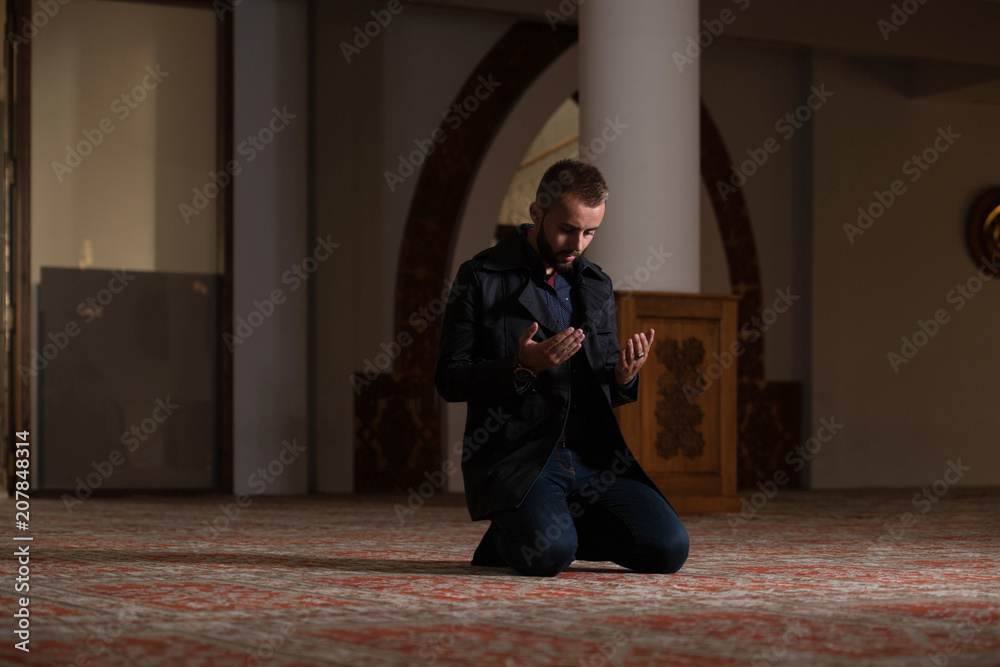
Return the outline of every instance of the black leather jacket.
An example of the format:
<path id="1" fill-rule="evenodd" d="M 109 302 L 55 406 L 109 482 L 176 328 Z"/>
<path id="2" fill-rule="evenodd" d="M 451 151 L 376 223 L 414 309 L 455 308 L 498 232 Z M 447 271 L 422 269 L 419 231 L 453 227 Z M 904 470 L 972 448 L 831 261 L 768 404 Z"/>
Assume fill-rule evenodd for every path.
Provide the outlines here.
<path id="1" fill-rule="evenodd" d="M 535 252 L 519 233 L 510 233 L 502 242 L 461 265 L 444 315 L 435 379 L 436 389 L 447 402 L 468 402 L 462 461 L 467 506 L 473 520 L 485 519 L 493 511 L 519 506 L 556 446 L 569 413 L 570 375 L 567 363 L 540 373 L 532 385 L 518 387 L 513 379 L 514 359 L 520 337 L 533 321 L 540 325 L 534 340 L 541 341 L 559 332 L 558 325 L 530 279 L 528 252 Z M 574 308 L 574 319 L 585 332 L 584 348 L 571 359 L 590 363 L 589 381 L 598 383 L 606 400 L 596 402 L 597 413 L 587 421 L 597 425 L 592 439 L 600 444 L 601 465 L 647 484 L 660 492 L 636 462 L 623 438 L 611 407 L 637 400 L 638 381 L 625 391 L 613 380 L 619 352 L 612 282 L 599 266 L 581 257 L 571 279 L 580 295 Z"/>

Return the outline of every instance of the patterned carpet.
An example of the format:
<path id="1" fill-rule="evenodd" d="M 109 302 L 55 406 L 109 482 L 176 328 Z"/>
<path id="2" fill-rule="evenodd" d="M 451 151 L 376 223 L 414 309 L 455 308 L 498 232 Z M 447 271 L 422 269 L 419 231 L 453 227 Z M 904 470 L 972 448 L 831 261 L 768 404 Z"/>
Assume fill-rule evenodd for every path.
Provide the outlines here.
<path id="1" fill-rule="evenodd" d="M 578 563 L 554 579 L 525 579 L 504 568 L 471 568 L 467 562 L 487 524 L 469 522 L 461 498 L 438 496 L 400 522 L 390 497 L 254 498 L 242 509 L 227 498 L 175 498 L 89 499 L 69 513 L 59 499 L 33 499 L 30 585 L 31 653 L 17 651 L 9 629 L 0 651 L 3 664 L 58 665 L 407 665 L 696 665 L 1000 665 L 1000 490 L 952 489 L 936 502 L 916 502 L 911 491 L 832 493 L 782 491 L 738 522 L 733 515 L 685 516 L 693 546 L 688 564 L 676 575 L 635 575 L 608 563 Z M 0 603 L 10 625 L 15 606 L 12 558 Z"/>

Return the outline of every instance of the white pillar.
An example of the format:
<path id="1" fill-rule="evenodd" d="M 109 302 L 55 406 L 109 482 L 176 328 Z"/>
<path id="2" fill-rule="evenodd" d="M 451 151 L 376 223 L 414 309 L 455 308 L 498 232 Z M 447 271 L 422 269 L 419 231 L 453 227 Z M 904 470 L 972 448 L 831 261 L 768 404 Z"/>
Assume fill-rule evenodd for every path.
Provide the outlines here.
<path id="1" fill-rule="evenodd" d="M 688 36 L 698 39 L 699 11 L 698 0 L 588 0 L 580 5 L 580 116 L 581 156 L 589 158 L 604 174 L 611 190 L 605 218 L 588 256 L 609 274 L 618 289 L 629 287 L 620 281 L 631 275 L 639 291 L 700 292 L 699 220 L 700 216 L 699 62 L 696 58 L 679 69 L 672 54 L 686 54 Z M 666 263 L 651 271 L 661 261 L 651 249 L 659 251 L 662 244 L 663 253 L 673 253 Z"/>

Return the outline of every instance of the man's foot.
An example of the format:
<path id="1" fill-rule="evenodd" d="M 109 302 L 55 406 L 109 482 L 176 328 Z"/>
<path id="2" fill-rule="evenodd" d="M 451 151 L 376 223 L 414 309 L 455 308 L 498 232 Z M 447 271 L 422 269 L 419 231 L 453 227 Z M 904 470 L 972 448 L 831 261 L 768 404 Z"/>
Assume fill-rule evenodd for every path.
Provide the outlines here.
<path id="1" fill-rule="evenodd" d="M 490 527 L 484 535 L 474 554 L 471 563 L 474 566 L 490 566 L 495 567 L 508 565 L 500 555 L 496 547 L 495 538 L 496 533 L 494 524 L 491 522 Z"/>

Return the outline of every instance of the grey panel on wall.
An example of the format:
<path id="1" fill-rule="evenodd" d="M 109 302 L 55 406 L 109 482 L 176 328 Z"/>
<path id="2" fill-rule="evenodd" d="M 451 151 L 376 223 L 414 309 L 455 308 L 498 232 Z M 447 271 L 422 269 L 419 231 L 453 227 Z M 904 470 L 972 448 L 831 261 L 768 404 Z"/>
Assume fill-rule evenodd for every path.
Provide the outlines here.
<path id="1" fill-rule="evenodd" d="M 42 267 L 38 295 L 39 310 L 37 352 L 32 361 L 39 388 L 40 487 L 51 491 L 83 488 L 118 489 L 214 488 L 216 484 L 218 388 L 218 335 L 217 314 L 220 277 L 216 275 Z"/>

